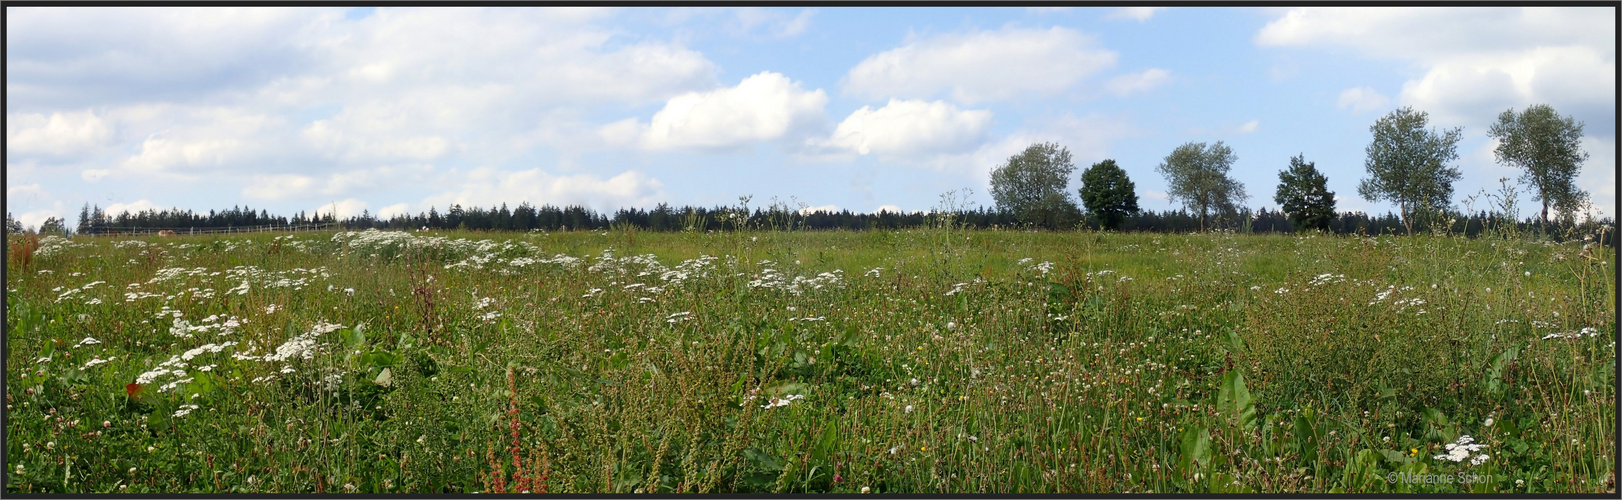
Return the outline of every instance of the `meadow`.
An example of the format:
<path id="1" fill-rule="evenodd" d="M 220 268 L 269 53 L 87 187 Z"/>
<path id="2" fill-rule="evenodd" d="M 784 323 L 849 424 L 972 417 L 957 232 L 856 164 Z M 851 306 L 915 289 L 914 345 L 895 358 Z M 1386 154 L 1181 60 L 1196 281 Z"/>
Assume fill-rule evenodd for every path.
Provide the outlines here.
<path id="1" fill-rule="evenodd" d="M 31 253 L 13 244 L 6 269 L 5 490 L 9 493 L 384 493 L 765 492 L 820 493 L 1433 492 L 1594 493 L 1615 492 L 1617 287 L 1614 249 L 1592 244 L 1484 237 L 1096 233 L 930 229 L 856 232 L 754 231 L 653 233 L 623 230 L 549 233 L 339 232 L 160 238 L 44 238 Z"/>

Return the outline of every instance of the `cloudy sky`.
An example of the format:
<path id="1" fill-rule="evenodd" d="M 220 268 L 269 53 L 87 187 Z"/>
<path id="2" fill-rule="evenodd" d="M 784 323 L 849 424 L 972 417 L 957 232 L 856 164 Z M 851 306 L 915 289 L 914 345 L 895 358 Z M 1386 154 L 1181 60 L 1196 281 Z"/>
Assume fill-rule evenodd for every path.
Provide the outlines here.
<path id="1" fill-rule="evenodd" d="M 1402 105 L 1428 112 L 1435 127 L 1463 127 L 1456 201 L 1519 173 L 1494 163 L 1487 129 L 1499 111 L 1545 102 L 1587 124 L 1583 144 L 1591 156 L 1578 178 L 1603 214 L 1615 215 L 1616 26 L 1611 8 L 916 8 L 336 9 L 6 8 L 6 207 L 28 225 L 61 215 L 73 223 L 84 202 L 117 210 L 178 207 L 204 211 L 242 204 L 283 214 L 300 211 L 389 214 L 451 205 L 582 204 L 595 208 L 735 204 L 740 195 L 860 211 L 930 209 L 945 191 L 972 188 L 971 202 L 990 205 L 989 171 L 1032 142 L 1053 141 L 1070 148 L 1080 168 L 1110 157 L 1134 179 L 1145 209 L 1171 209 L 1154 166 L 1181 143 L 1225 141 L 1239 157 L 1232 173 L 1248 188 L 1251 207 L 1272 207 L 1278 172 L 1298 153 L 1324 171 L 1342 209 L 1384 213 L 1394 207 L 1357 197 L 1371 123 Z"/>

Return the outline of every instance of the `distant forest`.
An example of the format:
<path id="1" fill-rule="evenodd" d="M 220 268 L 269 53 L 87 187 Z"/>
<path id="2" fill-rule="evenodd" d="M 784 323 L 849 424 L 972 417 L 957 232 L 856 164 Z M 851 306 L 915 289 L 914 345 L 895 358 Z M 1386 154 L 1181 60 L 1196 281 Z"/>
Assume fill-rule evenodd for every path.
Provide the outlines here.
<path id="1" fill-rule="evenodd" d="M 453 229 L 483 231 L 554 231 L 634 228 L 649 231 L 713 231 L 743 228 L 791 230 L 886 230 L 950 225 L 978 229 L 1033 229 L 1010 214 L 987 208 L 949 212 L 855 213 L 849 211 L 804 213 L 779 206 L 749 210 L 733 207 L 670 207 L 664 203 L 651 210 L 621 209 L 609 215 L 580 206 L 534 206 L 524 203 L 513 209 L 504 204 L 488 208 L 453 205 L 442 214 L 435 207 L 417 215 L 399 214 L 384 219 L 367 212 L 340 220 L 331 214 L 280 216 L 245 207 L 202 213 L 178 209 L 125 212 L 110 216 L 98 207 L 84 206 L 75 232 L 86 234 L 128 231 L 134 229 L 172 229 L 333 224 L 345 229 Z M 1484 212 L 1473 214 L 1439 213 L 1417 218 L 1416 232 L 1439 230 L 1451 220 L 1449 232 L 1473 237 L 1496 228 L 1510 228 L 1508 219 Z M 1146 211 L 1125 217 L 1120 231 L 1184 233 L 1200 231 L 1199 216 L 1182 210 Z M 1374 235 L 1406 233 L 1399 216 L 1391 212 L 1378 217 L 1361 212 L 1338 212 L 1330 224 L 1330 233 Z M 1264 210 L 1241 213 L 1218 222 L 1216 228 L 1243 233 L 1293 233 L 1296 229 L 1284 212 Z M 1525 232 L 1542 230 L 1552 236 L 1592 234 L 1600 225 L 1612 227 L 1604 239 L 1615 245 L 1614 221 L 1610 219 L 1577 227 L 1541 227 L 1531 219 L 1514 222 L 1513 229 Z M 1086 221 L 1071 227 L 1087 227 Z"/>

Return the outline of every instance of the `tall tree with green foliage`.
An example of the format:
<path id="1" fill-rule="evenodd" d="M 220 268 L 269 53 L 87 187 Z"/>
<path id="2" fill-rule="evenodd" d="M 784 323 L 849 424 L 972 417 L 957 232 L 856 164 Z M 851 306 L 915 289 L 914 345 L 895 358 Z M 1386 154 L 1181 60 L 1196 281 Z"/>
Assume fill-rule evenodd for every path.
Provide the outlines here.
<path id="1" fill-rule="evenodd" d="M 1280 204 L 1292 223 L 1298 228 L 1315 228 L 1327 231 L 1335 215 L 1334 193 L 1326 188 L 1326 177 L 1315 168 L 1315 163 L 1305 161 L 1302 154 L 1291 158 L 1289 168 L 1279 172 L 1280 181 L 1273 201 Z"/>
<path id="2" fill-rule="evenodd" d="M 1075 170 L 1070 151 L 1054 143 L 1038 143 L 1030 146 L 1020 153 L 1010 157 L 1007 162 L 997 167 L 991 174 L 991 193 L 999 210 L 1014 214 L 1020 221 L 1050 228 L 1059 228 L 1074 222 L 1079 217 L 1079 211 L 1067 190 L 1069 177 Z"/>
<path id="3" fill-rule="evenodd" d="M 1497 162 L 1525 170 L 1520 180 L 1535 187 L 1535 197 L 1542 202 L 1541 221 L 1548 223 L 1551 204 L 1560 215 L 1572 215 L 1582 203 L 1588 199 L 1588 194 L 1575 186 L 1574 181 L 1583 163 L 1589 158 L 1580 145 L 1584 125 L 1569 116 L 1562 117 L 1548 104 L 1535 104 L 1516 114 L 1512 108 L 1500 114 L 1497 122 L 1491 126 L 1488 135 L 1500 142 L 1493 152 Z"/>
<path id="4" fill-rule="evenodd" d="M 1123 169 L 1119 167 L 1113 159 L 1107 159 L 1092 165 L 1082 173 L 1082 186 L 1079 190 L 1079 195 L 1088 213 L 1100 227 L 1107 229 L 1117 229 L 1126 215 L 1138 213 L 1140 210 L 1134 184 Z"/>
<path id="5" fill-rule="evenodd" d="M 1358 192 L 1364 199 L 1374 202 L 1389 200 L 1399 205 L 1404 225 L 1408 234 L 1413 233 L 1413 216 L 1420 207 L 1444 208 L 1449 205 L 1453 190 L 1452 183 L 1461 177 L 1460 170 L 1447 164 L 1458 158 L 1457 146 L 1460 136 L 1460 128 L 1439 131 L 1426 129 L 1428 113 L 1403 107 L 1380 118 L 1371 127 L 1373 138 L 1366 150 L 1365 168 L 1369 175 L 1359 185 Z"/>
<path id="6" fill-rule="evenodd" d="M 1207 221 L 1212 211 L 1220 215 L 1230 215 L 1236 213 L 1238 204 L 1247 198 L 1243 184 L 1227 175 L 1237 158 L 1229 147 L 1219 141 L 1209 147 L 1204 143 L 1189 142 L 1177 147 L 1156 169 L 1164 176 L 1168 184 L 1168 194 L 1175 201 L 1180 201 L 1191 211 L 1197 211 L 1200 215 L 1200 227 L 1203 232 L 1208 226 Z"/>

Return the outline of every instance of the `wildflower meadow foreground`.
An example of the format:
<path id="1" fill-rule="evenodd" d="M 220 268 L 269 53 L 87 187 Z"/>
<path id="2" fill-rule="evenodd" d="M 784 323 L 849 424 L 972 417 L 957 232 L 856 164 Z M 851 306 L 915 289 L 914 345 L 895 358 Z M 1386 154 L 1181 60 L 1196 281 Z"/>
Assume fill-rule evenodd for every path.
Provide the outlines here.
<path id="1" fill-rule="evenodd" d="M 653 233 L 630 230 L 552 233 L 311 232 L 222 237 L 41 239 L 36 249 L 12 242 L 6 271 L 5 488 L 8 493 L 554 493 L 716 492 L 911 493 L 1184 492 L 1426 492 L 1599 493 L 1616 491 L 1616 275 L 1614 250 L 1593 244 L 1497 238 L 1123 233 L 930 230 L 851 232 L 760 231 Z"/>

